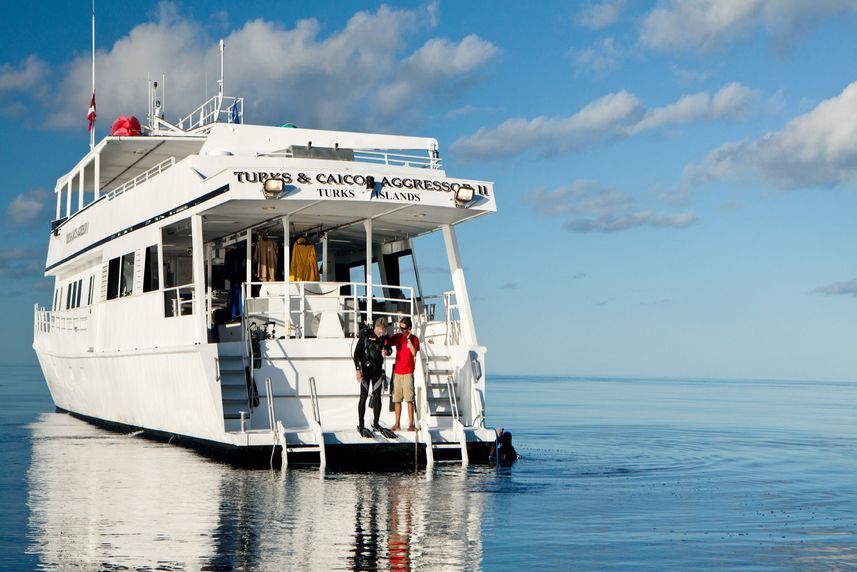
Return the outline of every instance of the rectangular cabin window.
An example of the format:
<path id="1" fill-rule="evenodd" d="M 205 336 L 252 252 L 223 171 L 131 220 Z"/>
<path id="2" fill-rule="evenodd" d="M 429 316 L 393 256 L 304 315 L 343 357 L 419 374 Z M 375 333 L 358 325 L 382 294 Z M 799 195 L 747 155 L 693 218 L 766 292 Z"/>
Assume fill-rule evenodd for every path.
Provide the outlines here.
<path id="1" fill-rule="evenodd" d="M 76 308 L 80 307 L 81 303 L 82 287 L 82 279 L 77 280 L 76 289 L 76 297 L 75 306 Z"/>
<path id="2" fill-rule="evenodd" d="M 163 276 L 163 282 L 161 286 L 164 298 L 164 317 L 184 316 L 193 314 L 193 298 L 194 288 L 191 219 L 184 219 L 162 228 L 161 244 L 162 248 L 162 260 L 158 261 L 161 265 Z M 154 266 L 151 273 L 157 274 Z"/>
<path id="3" fill-rule="evenodd" d="M 134 264 L 134 252 L 121 256 L 121 276 L 119 297 L 123 297 L 133 294 Z"/>
<path id="4" fill-rule="evenodd" d="M 94 275 L 90 276 L 89 283 L 88 297 L 87 301 L 87 305 L 92 305 L 93 301 L 94 287 Z"/>
<path id="5" fill-rule="evenodd" d="M 66 302 L 65 309 L 70 309 L 71 306 L 72 292 L 73 289 L 71 284 L 69 284 L 67 289 L 66 296 Z"/>
<path id="6" fill-rule="evenodd" d="M 120 258 L 114 258 L 109 261 L 108 268 L 108 273 L 107 294 L 106 299 L 110 300 L 118 297 L 119 291 L 119 280 Z"/>
<path id="7" fill-rule="evenodd" d="M 158 253 L 157 244 L 146 248 L 145 253 L 143 285 L 143 292 L 149 292 L 159 290 L 158 277 Z"/>

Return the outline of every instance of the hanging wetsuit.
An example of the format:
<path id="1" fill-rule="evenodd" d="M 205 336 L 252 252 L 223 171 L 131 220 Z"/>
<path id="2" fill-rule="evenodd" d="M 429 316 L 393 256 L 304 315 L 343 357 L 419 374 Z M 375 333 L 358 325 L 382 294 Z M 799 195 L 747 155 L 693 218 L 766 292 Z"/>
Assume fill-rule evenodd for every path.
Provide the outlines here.
<path id="1" fill-rule="evenodd" d="M 359 337 L 353 357 L 355 366 L 361 373 L 362 377 L 360 383 L 360 396 L 358 404 L 359 430 L 363 429 L 366 405 L 366 401 L 371 389 L 372 397 L 371 404 L 373 411 L 373 428 L 378 429 L 381 409 L 381 392 L 383 381 L 383 364 L 384 356 L 391 354 L 387 335 L 377 336 L 373 328 L 367 328 Z"/>
<path id="2" fill-rule="evenodd" d="M 235 318 L 241 315 L 243 311 L 243 306 L 241 296 L 241 286 L 244 282 L 246 277 L 246 272 L 245 268 L 246 260 L 246 249 L 244 243 L 240 243 L 234 248 L 227 248 L 225 257 L 224 268 L 224 278 L 229 280 L 229 304 L 231 317 Z"/>

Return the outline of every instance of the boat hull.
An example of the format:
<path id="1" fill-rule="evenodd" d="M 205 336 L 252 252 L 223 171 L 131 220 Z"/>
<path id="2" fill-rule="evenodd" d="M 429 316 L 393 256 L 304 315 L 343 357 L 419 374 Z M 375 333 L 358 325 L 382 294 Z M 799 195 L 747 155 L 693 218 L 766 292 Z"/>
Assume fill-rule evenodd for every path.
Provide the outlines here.
<path id="1" fill-rule="evenodd" d="M 140 427 L 93 417 L 56 407 L 57 412 L 67 414 L 106 430 L 127 434 L 133 434 L 137 437 L 168 443 L 193 450 L 209 458 L 243 468 L 282 468 L 282 447 L 278 445 L 237 445 Z M 404 470 L 415 467 L 426 467 L 426 445 L 422 443 L 378 443 L 374 441 L 366 444 L 344 443 L 326 445 L 327 467 L 332 469 L 363 470 Z M 472 441 L 467 444 L 468 456 L 471 464 L 488 464 L 492 443 L 487 441 Z M 318 455 L 304 454 L 296 457 L 292 455 L 289 460 L 289 466 L 319 465 Z M 458 462 L 460 458 L 457 452 L 443 452 L 434 451 L 434 462 Z"/>

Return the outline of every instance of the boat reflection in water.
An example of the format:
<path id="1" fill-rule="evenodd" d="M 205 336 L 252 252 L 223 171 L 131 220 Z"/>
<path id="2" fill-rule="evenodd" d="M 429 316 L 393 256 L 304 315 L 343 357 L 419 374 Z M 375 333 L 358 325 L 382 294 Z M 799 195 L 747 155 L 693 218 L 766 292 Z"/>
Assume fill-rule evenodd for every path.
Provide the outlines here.
<path id="1" fill-rule="evenodd" d="M 44 414 L 32 427 L 33 455 L 28 477 L 30 517 L 29 551 L 38 555 L 42 569 L 104 569 L 139 568 L 209 570 L 250 569 L 382 569 L 438 568 L 471 569 L 480 567 L 482 552 L 483 495 L 471 492 L 494 473 L 480 468 L 443 467 L 427 473 L 319 473 L 318 469 L 275 471 L 237 469 L 205 458 L 191 451 L 130 436 L 107 432 L 64 414 Z"/>

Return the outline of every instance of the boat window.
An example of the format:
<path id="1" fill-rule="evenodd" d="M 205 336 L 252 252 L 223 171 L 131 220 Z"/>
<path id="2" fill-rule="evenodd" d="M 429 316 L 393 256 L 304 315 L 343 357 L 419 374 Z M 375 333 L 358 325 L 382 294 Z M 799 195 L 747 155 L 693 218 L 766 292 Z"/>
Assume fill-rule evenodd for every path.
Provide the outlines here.
<path id="1" fill-rule="evenodd" d="M 145 252 L 143 284 L 143 292 L 149 292 L 159 290 L 158 277 L 158 254 L 157 245 L 153 245 L 146 248 Z"/>
<path id="2" fill-rule="evenodd" d="M 169 317 L 189 315 L 193 313 L 193 296 L 194 286 L 191 229 L 190 219 L 184 219 L 162 229 L 162 258 L 161 263 L 163 271 L 164 316 Z"/>
<path id="3" fill-rule="evenodd" d="M 81 303 L 82 287 L 82 279 L 79 279 L 76 284 L 76 288 L 75 307 L 80 307 Z"/>
<path id="4" fill-rule="evenodd" d="M 93 301 L 94 287 L 94 275 L 90 277 L 89 281 L 89 285 L 88 296 L 87 305 L 92 305 Z"/>
<path id="5" fill-rule="evenodd" d="M 66 302 L 65 309 L 69 309 L 71 308 L 71 304 L 73 291 L 73 284 L 69 284 L 66 294 Z"/>
<path id="6" fill-rule="evenodd" d="M 119 287 L 119 278 L 120 258 L 111 259 L 108 264 L 108 272 L 107 291 L 106 300 L 114 299 L 118 297 Z"/>
<path id="7" fill-rule="evenodd" d="M 134 263 L 134 252 L 110 260 L 108 266 L 108 278 L 106 299 L 113 299 L 130 295 L 133 291 Z"/>
<path id="8" fill-rule="evenodd" d="M 130 296 L 133 292 L 134 266 L 134 252 L 121 256 L 121 272 L 120 297 Z"/>

